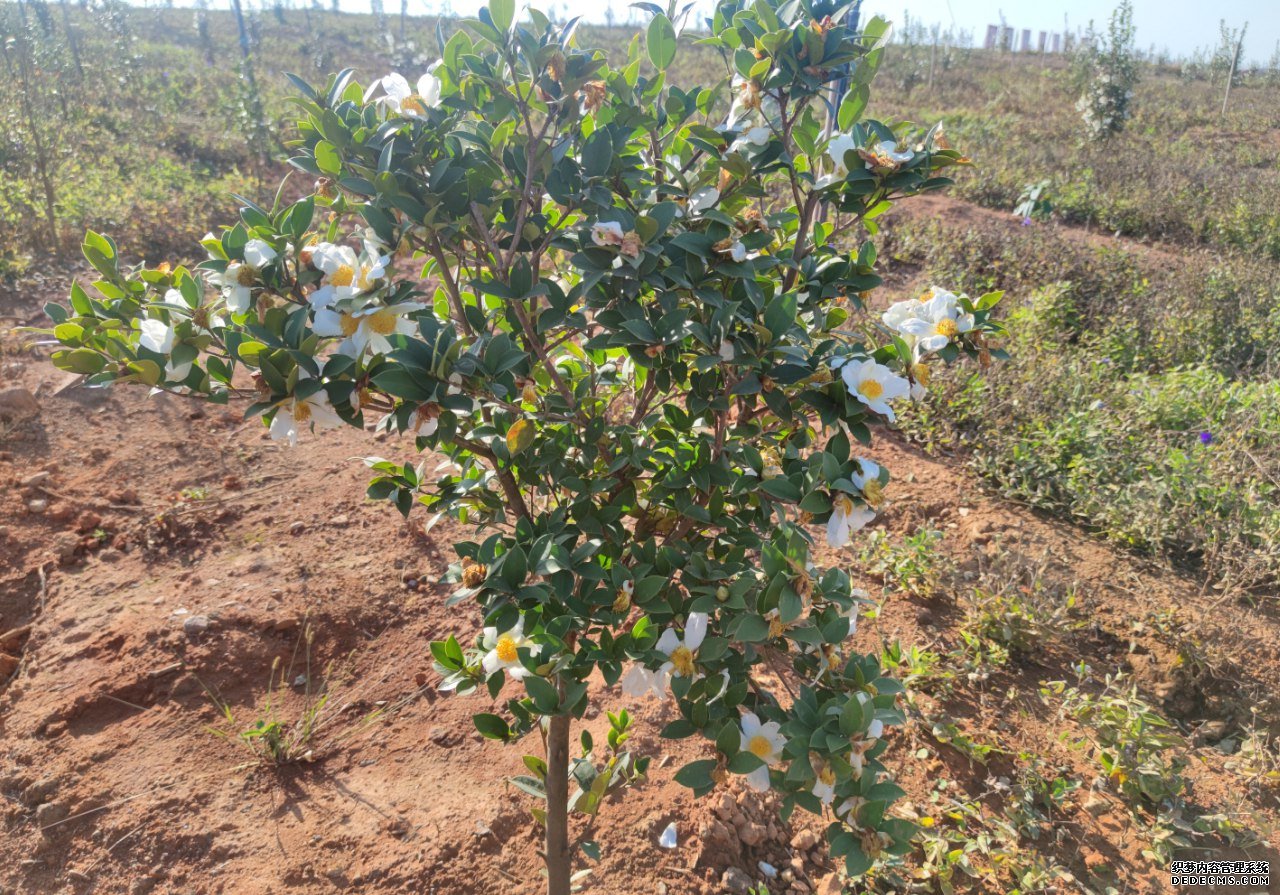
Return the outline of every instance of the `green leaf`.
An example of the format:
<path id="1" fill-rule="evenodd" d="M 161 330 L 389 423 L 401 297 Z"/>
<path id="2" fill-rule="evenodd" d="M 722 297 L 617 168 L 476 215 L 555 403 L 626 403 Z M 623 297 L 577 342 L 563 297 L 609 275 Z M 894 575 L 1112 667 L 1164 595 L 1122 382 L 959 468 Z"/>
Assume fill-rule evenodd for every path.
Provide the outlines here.
<path id="1" fill-rule="evenodd" d="M 554 685 L 542 677 L 530 676 L 524 679 L 525 687 L 539 712 L 546 715 L 555 714 L 559 707 L 559 695 Z"/>
<path id="2" fill-rule="evenodd" d="M 541 781 L 532 777 L 523 775 L 510 778 L 511 783 L 526 793 L 537 798 L 546 799 L 545 785 Z"/>
<path id="3" fill-rule="evenodd" d="M 461 655 L 455 656 L 450 646 L 450 641 L 434 641 L 430 643 L 431 652 L 436 661 L 446 668 L 456 670 L 462 668 Z"/>
<path id="4" fill-rule="evenodd" d="M 516 588 L 523 584 L 528 574 L 528 559 L 524 550 L 517 545 L 513 545 L 508 553 L 504 555 L 500 571 L 502 579 L 509 587 Z"/>
<path id="5" fill-rule="evenodd" d="M 840 724 L 842 732 L 846 735 L 851 735 L 862 730 L 864 726 L 864 711 L 862 705 L 855 695 L 850 695 L 841 711 Z"/>
<path id="6" fill-rule="evenodd" d="M 317 166 L 324 173 L 335 177 L 340 173 L 342 165 L 341 157 L 335 146 L 326 141 L 321 141 L 316 144 L 314 153 Z"/>
<path id="7" fill-rule="evenodd" d="M 648 26 L 646 38 L 646 47 L 650 60 L 659 71 L 665 71 L 670 65 L 674 58 L 677 48 L 677 38 L 673 25 L 665 14 L 659 13 L 653 17 Z"/>
<path id="8" fill-rule="evenodd" d="M 865 854 L 859 845 L 854 844 L 845 856 L 846 873 L 852 878 L 859 878 L 867 872 L 873 865 L 873 860 Z"/>
<path id="9" fill-rule="evenodd" d="M 675 775 L 675 781 L 696 791 L 707 789 L 714 785 L 711 775 L 717 764 L 716 760 L 706 759 L 691 762 L 682 767 Z"/>
<path id="10" fill-rule="evenodd" d="M 799 502 L 803 495 L 798 487 L 785 478 L 780 476 L 763 480 L 759 488 L 774 497 L 787 502 Z"/>
<path id="11" fill-rule="evenodd" d="M 770 624 L 762 617 L 754 614 L 741 615 L 733 636 L 738 640 L 749 643 L 761 642 L 767 638 Z"/>
<path id="12" fill-rule="evenodd" d="M 114 277 L 117 272 L 116 251 L 114 243 L 108 238 L 91 230 L 86 232 L 82 246 L 83 253 L 91 265 L 100 273 L 107 277 Z"/>
<path id="13" fill-rule="evenodd" d="M 582 149 L 581 162 L 584 174 L 589 177 L 596 177 L 603 176 L 608 173 L 613 161 L 614 150 L 612 136 L 607 128 L 599 128 L 588 137 Z"/>
<path id="14" fill-rule="evenodd" d="M 96 352 L 89 349 L 77 349 L 65 352 L 55 352 L 52 356 L 55 365 L 62 369 L 81 374 L 90 375 L 100 372 L 106 366 L 106 359 Z"/>
<path id="15" fill-rule="evenodd" d="M 487 738 L 506 741 L 510 735 L 510 729 L 508 724 L 503 718 L 491 713 L 479 713 L 473 716 L 473 722 L 480 733 Z"/>
<path id="16" fill-rule="evenodd" d="M 500 32 L 505 34 L 509 31 L 514 19 L 516 5 L 515 0 L 490 0 L 488 7 L 489 12 L 495 26 Z"/>
<path id="17" fill-rule="evenodd" d="M 869 98 L 869 88 L 864 84 L 856 84 L 850 89 L 841 102 L 837 115 L 837 122 L 840 130 L 847 132 L 859 118 L 865 108 Z"/>

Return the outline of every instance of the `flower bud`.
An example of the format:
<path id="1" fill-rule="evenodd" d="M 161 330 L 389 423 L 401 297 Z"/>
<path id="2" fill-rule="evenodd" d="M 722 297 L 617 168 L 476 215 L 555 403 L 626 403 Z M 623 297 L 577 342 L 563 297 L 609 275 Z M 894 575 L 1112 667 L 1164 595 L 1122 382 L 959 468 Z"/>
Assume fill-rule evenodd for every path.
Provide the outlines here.
<path id="1" fill-rule="evenodd" d="M 729 588 L 721 584 L 716 590 L 715 593 L 716 600 L 720 602 L 725 602 L 729 599 L 730 593 Z"/>

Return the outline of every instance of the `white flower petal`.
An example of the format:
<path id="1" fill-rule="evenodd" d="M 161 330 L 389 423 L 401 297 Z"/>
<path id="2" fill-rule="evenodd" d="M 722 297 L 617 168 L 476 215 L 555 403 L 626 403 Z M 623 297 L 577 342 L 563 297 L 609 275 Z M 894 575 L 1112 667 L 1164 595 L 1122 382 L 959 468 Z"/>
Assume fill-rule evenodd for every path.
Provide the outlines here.
<path id="1" fill-rule="evenodd" d="M 746 775 L 746 782 L 752 789 L 758 792 L 765 792 L 770 788 L 769 769 L 767 765 L 763 765 Z"/>
<path id="2" fill-rule="evenodd" d="M 684 645 L 692 651 L 696 651 L 701 645 L 707 633 L 709 617 L 706 613 L 692 612 L 688 617 L 685 629 Z"/>

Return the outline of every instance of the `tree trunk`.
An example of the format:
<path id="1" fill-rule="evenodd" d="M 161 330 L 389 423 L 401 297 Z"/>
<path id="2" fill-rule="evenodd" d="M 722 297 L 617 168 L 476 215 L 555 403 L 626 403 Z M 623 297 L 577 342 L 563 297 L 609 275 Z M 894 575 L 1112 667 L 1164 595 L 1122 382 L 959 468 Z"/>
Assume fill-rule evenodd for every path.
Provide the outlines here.
<path id="1" fill-rule="evenodd" d="M 243 58 L 248 59 L 250 54 L 250 45 L 240 0 L 233 0 L 233 8 L 238 28 L 238 33 L 240 46 Z"/>
<path id="2" fill-rule="evenodd" d="M 547 805 L 545 841 L 545 862 L 548 875 L 547 895 L 570 895 L 570 880 L 572 867 L 568 831 L 568 821 L 570 718 L 566 715 L 555 715 L 550 718 L 547 742 L 547 774 L 546 783 Z"/>
<path id="3" fill-rule="evenodd" d="M 77 35 L 72 24 L 68 7 L 68 0 L 62 0 L 61 8 L 64 26 L 67 35 L 68 43 L 79 78 L 83 81 L 84 75 Z"/>

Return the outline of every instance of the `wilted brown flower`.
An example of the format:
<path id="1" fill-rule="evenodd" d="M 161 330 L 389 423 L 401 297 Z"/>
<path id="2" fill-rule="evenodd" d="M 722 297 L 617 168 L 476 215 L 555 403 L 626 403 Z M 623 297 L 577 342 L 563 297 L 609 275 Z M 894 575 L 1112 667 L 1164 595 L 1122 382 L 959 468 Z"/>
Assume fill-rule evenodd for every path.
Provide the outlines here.
<path id="1" fill-rule="evenodd" d="M 638 234 L 634 231 L 628 231 L 623 237 L 620 246 L 620 253 L 631 258 L 638 258 L 643 247 L 643 243 Z"/>
<path id="2" fill-rule="evenodd" d="M 589 112 L 594 112 L 602 106 L 606 95 L 606 86 L 604 80 L 586 82 L 580 90 L 579 93 L 584 109 Z"/>
<path id="3" fill-rule="evenodd" d="M 462 575 L 462 581 L 465 586 L 472 589 L 480 587 L 487 578 L 488 570 L 486 565 L 474 562 L 464 567 Z"/>

